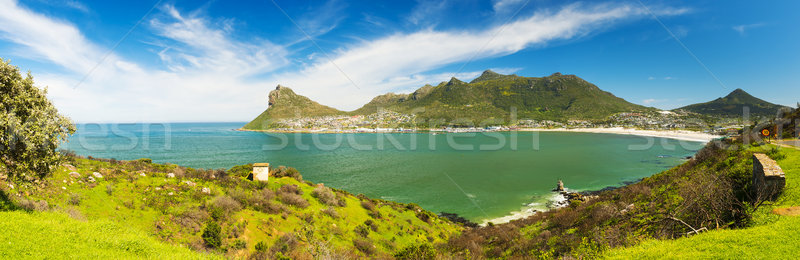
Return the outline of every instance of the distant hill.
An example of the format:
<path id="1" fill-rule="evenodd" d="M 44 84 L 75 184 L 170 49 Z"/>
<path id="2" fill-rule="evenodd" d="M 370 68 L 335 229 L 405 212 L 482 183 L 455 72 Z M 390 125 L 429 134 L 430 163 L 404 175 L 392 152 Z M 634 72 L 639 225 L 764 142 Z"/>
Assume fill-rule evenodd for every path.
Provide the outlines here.
<path id="1" fill-rule="evenodd" d="M 736 89 L 724 97 L 718 98 L 712 101 L 690 105 L 675 109 L 676 110 L 682 110 L 710 116 L 737 117 L 743 116 L 743 107 L 749 107 L 750 114 L 756 116 L 775 116 L 778 110 L 784 108 L 789 108 L 784 106 L 771 103 L 755 97 L 741 89 Z"/>
<path id="2" fill-rule="evenodd" d="M 292 118 L 298 115 L 305 117 L 332 115 L 369 115 L 381 110 L 409 114 L 416 114 L 420 125 L 430 126 L 432 120 L 437 120 L 436 125 L 453 123 L 466 125 L 486 123 L 491 124 L 507 124 L 512 110 L 516 110 L 516 119 L 555 120 L 577 119 L 586 120 L 601 120 L 620 112 L 645 111 L 654 111 L 655 109 L 630 103 L 574 75 L 564 75 L 556 73 L 546 77 L 525 77 L 514 75 L 502 75 L 487 69 L 478 77 L 468 83 L 455 78 L 435 86 L 426 85 L 409 94 L 400 94 L 390 93 L 378 96 L 362 107 L 352 112 L 345 112 L 321 105 L 305 97 L 296 94 L 289 89 L 281 86 L 270 93 L 270 107 L 258 117 L 243 128 L 246 129 L 269 129 L 268 119 Z"/>
<path id="3" fill-rule="evenodd" d="M 453 78 L 436 86 L 427 85 L 410 94 L 388 94 L 377 97 L 355 112 L 361 114 L 375 113 L 379 107 L 388 110 L 404 113 L 414 113 L 424 119 L 443 119 L 449 122 L 461 120 L 478 124 L 486 120 L 507 121 L 512 109 L 516 109 L 518 119 L 546 119 L 553 120 L 576 119 L 603 119 L 615 113 L 631 111 L 641 111 L 654 109 L 630 103 L 574 75 L 564 75 L 556 73 L 546 77 L 523 77 L 515 75 L 502 75 L 488 70 L 469 83 Z"/>
<path id="4" fill-rule="evenodd" d="M 242 128 L 252 130 L 269 128 L 270 120 L 274 120 L 298 117 L 314 117 L 332 115 L 339 115 L 347 113 L 336 109 L 322 105 L 304 96 L 297 94 L 289 88 L 279 85 L 275 89 L 269 92 L 268 108 L 257 117 Z"/>

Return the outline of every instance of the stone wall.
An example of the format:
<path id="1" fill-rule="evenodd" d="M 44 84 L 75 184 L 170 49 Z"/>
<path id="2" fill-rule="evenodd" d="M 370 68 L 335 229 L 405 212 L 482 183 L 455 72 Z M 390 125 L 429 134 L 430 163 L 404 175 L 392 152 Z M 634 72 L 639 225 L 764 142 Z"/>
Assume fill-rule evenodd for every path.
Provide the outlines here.
<path id="1" fill-rule="evenodd" d="M 784 173 L 778 164 L 773 160 L 764 154 L 762 153 L 757 153 L 753 155 L 753 188 L 755 195 L 755 199 L 773 199 L 780 194 L 785 186 L 785 177 Z"/>

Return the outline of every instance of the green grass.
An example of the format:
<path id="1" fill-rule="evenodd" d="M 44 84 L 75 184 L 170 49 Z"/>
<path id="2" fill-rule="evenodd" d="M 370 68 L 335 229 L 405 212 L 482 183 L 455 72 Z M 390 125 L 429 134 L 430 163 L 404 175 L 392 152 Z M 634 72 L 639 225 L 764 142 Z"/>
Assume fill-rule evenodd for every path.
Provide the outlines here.
<path id="1" fill-rule="evenodd" d="M 12 211 L 0 212 L 0 259 L 56 259 L 69 258 L 88 259 L 92 258 L 119 259 L 147 258 L 154 259 L 194 259 L 221 258 L 214 255 L 198 253 L 185 248 L 175 246 L 160 242 L 143 231 L 110 221 L 78 221 L 63 213 L 51 212 L 28 212 L 27 211 Z"/>
<path id="2" fill-rule="evenodd" d="M 800 206 L 800 150 L 794 149 L 781 149 L 781 153 L 785 155 L 785 159 L 777 160 L 786 175 L 786 188 L 782 196 L 773 203 L 762 206 L 755 213 L 753 219 L 753 226 L 748 228 L 728 230 L 713 230 L 690 237 L 673 240 L 649 240 L 632 247 L 614 249 L 606 252 L 605 257 L 615 259 L 642 258 L 683 258 L 763 259 L 796 259 L 800 258 L 800 216 L 779 216 L 771 213 L 772 209 L 793 206 Z M 765 151 L 773 146 L 753 148 L 758 151 Z"/>

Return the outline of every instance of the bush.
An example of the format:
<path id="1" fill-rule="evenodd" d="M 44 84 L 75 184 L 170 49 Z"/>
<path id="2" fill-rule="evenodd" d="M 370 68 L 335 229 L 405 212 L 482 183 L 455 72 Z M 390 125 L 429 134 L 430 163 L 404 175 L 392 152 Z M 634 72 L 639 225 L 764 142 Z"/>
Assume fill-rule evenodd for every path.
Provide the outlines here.
<path id="1" fill-rule="evenodd" d="M 354 232 L 362 237 L 367 238 L 370 232 L 370 228 L 365 225 L 358 225 L 354 230 Z"/>
<path id="2" fill-rule="evenodd" d="M 247 243 L 246 242 L 242 240 L 236 239 L 231 244 L 231 248 L 234 249 L 244 249 L 247 247 Z"/>
<path id="3" fill-rule="evenodd" d="M 435 259 L 435 251 L 432 245 L 426 243 L 426 244 L 411 245 L 402 249 L 393 255 L 396 259 L 400 259 L 402 260 L 407 259 L 411 260 L 411 259 L 415 260 L 428 259 Z"/>
<path id="4" fill-rule="evenodd" d="M 203 232 L 202 237 L 205 243 L 208 247 L 215 248 L 219 248 L 221 244 L 221 227 L 217 223 L 213 221 L 209 221 L 206 226 Z"/>
<path id="5" fill-rule="evenodd" d="M 241 165 L 235 166 L 226 171 L 226 175 L 231 176 L 246 178 L 251 174 L 253 169 L 253 165 L 252 164 L 248 164 L 246 165 Z"/>
<path id="6" fill-rule="evenodd" d="M 114 190 L 114 186 L 111 184 L 107 184 L 106 187 L 106 191 L 107 195 L 111 196 L 112 195 Z"/>
<path id="7" fill-rule="evenodd" d="M 291 193 L 284 193 L 280 195 L 280 199 L 282 202 L 286 204 L 295 206 L 299 208 L 305 208 L 309 206 L 309 204 L 307 200 L 302 197 L 302 196 Z"/>
<path id="8" fill-rule="evenodd" d="M 212 215 L 217 219 L 226 218 L 230 216 L 234 213 L 240 211 L 242 208 L 240 203 L 229 196 L 218 196 L 211 202 L 212 206 Z"/>
<path id="9" fill-rule="evenodd" d="M 322 186 L 318 186 L 312 191 L 311 195 L 316 198 L 322 203 L 327 205 L 336 206 L 338 205 L 338 201 L 336 197 L 336 194 L 329 188 Z"/>
<path id="10" fill-rule="evenodd" d="M 356 238 L 353 241 L 354 246 L 360 251 L 366 254 L 367 255 L 372 255 L 374 252 L 374 248 L 373 244 L 369 240 Z"/>
<path id="11" fill-rule="evenodd" d="M 322 212 L 326 214 L 335 219 L 338 218 L 339 218 L 339 214 L 336 210 L 336 209 L 332 207 L 328 207 L 328 208 L 322 210 Z"/>
<path id="12" fill-rule="evenodd" d="M 369 211 L 373 211 L 375 210 L 375 206 L 373 202 L 370 200 L 362 200 L 361 202 L 361 206 L 365 209 Z"/>
<path id="13" fill-rule="evenodd" d="M 82 196 L 81 195 L 76 193 L 72 193 L 69 197 L 67 202 L 72 205 L 79 206 L 82 200 Z"/>
<path id="14" fill-rule="evenodd" d="M 280 166 L 276 169 L 274 169 L 270 172 L 270 176 L 277 177 L 277 178 L 284 177 L 290 177 L 295 179 L 298 181 L 303 182 L 302 177 L 297 169 L 290 167 Z"/>
<path id="15" fill-rule="evenodd" d="M 303 193 L 303 191 L 296 185 L 290 184 L 286 184 L 282 186 L 281 186 L 278 191 L 280 193 L 292 193 L 298 195 L 302 195 Z"/>
<path id="16" fill-rule="evenodd" d="M 269 248 L 269 247 L 265 242 L 261 241 L 255 245 L 255 251 L 258 252 L 267 252 Z"/>
<path id="17" fill-rule="evenodd" d="M 267 188 L 262 188 L 264 189 L 258 190 L 253 192 L 252 196 L 250 198 L 249 205 L 255 207 L 269 203 L 275 196 L 274 192 Z"/>

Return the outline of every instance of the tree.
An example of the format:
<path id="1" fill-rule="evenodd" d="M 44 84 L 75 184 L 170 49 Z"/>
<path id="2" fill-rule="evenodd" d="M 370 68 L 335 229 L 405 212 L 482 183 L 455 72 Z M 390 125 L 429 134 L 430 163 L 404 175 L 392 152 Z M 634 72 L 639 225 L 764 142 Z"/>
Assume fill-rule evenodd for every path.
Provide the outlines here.
<path id="1" fill-rule="evenodd" d="M 206 227 L 203 232 L 202 237 L 204 241 L 209 247 L 214 248 L 219 248 L 221 245 L 221 227 L 217 223 L 213 221 L 209 221 Z"/>
<path id="2" fill-rule="evenodd" d="M 17 67 L 0 58 L 0 161 L 6 168 L 9 179 L 13 181 L 22 181 L 29 182 L 37 178 L 45 178 L 60 161 L 61 157 L 56 150 L 59 144 L 76 130 L 70 119 L 59 114 L 57 110 L 46 96 L 48 90 L 35 87 L 33 78 L 29 71 L 24 79 Z"/>

